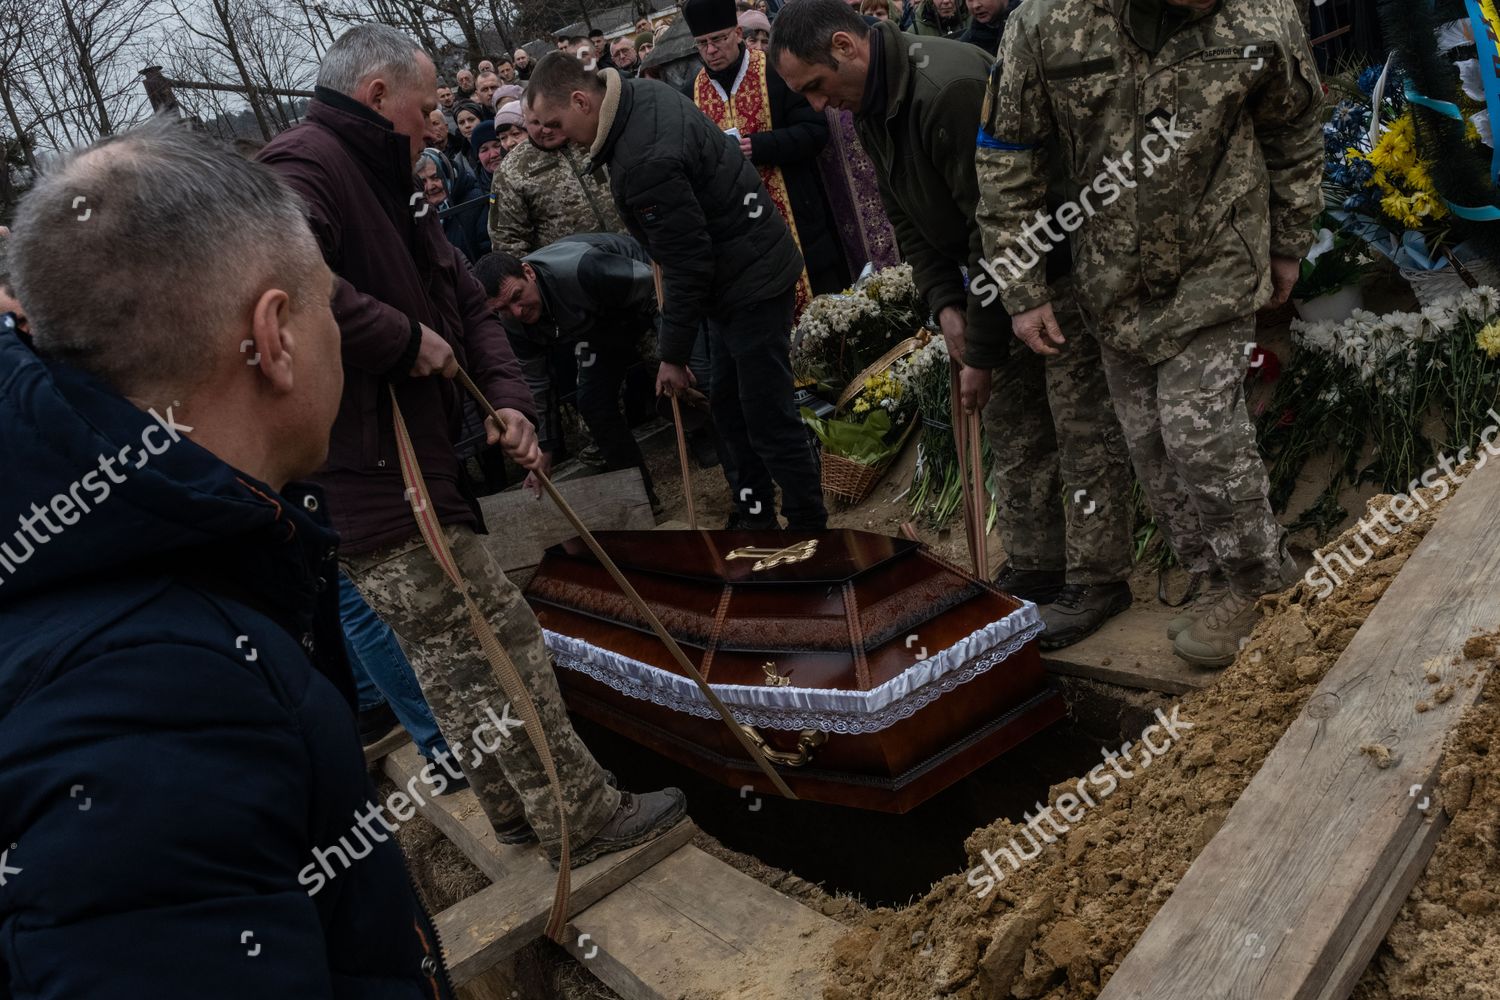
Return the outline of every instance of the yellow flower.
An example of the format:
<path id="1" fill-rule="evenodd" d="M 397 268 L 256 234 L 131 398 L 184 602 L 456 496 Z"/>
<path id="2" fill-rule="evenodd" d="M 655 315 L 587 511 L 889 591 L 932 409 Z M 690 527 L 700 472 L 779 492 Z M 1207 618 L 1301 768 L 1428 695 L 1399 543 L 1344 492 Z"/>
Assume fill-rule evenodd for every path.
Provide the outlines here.
<path id="1" fill-rule="evenodd" d="M 1408 228 L 1420 228 L 1426 219 L 1439 219 L 1448 215 L 1448 210 L 1438 195 L 1427 165 L 1422 162 L 1417 149 L 1414 119 L 1409 111 L 1390 123 L 1371 152 L 1365 153 L 1352 146 L 1345 154 L 1346 163 L 1358 160 L 1369 162 L 1374 168 L 1371 184 L 1382 193 L 1381 205 L 1384 212 Z"/>
<path id="2" fill-rule="evenodd" d="M 899 398 L 901 394 L 901 388 L 900 384 L 891 373 L 887 371 L 871 376 L 866 379 L 862 395 L 868 395 L 877 399 L 886 397 Z"/>
<path id="3" fill-rule="evenodd" d="M 1500 356 L 1500 319 L 1491 322 L 1479 331 L 1476 338 L 1476 344 L 1479 350 L 1483 351 L 1489 358 L 1494 359 Z"/>

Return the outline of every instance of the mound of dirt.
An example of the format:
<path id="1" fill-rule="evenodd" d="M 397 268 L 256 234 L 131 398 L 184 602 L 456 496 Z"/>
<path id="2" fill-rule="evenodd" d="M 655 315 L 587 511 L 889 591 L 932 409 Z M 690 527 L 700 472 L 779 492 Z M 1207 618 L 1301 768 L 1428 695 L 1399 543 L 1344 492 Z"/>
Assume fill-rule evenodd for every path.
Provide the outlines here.
<path id="1" fill-rule="evenodd" d="M 930 997 L 1092 1000 L 1099 992 L 1193 861 L 1222 824 L 1229 810 L 1432 524 L 1442 505 L 1429 497 L 1430 508 L 1326 599 L 1305 582 L 1261 602 L 1265 615 L 1238 658 L 1213 688 L 1181 697 L 1179 743 L 1116 782 L 1100 767 L 1087 779 L 1101 797 L 1066 833 L 1035 838 L 1025 823 L 1002 820 L 974 832 L 965 844 L 971 869 L 943 879 L 921 901 L 899 910 L 879 909 L 837 943 L 825 1000 L 905 999 Z M 1476 783 L 1463 825 L 1477 842 L 1489 837 L 1485 865 L 1477 864 L 1477 847 L 1461 857 L 1474 863 L 1470 885 L 1455 867 L 1451 894 L 1442 892 L 1443 927 L 1482 933 L 1460 904 L 1478 912 L 1497 901 L 1481 884 L 1494 888 L 1494 804 L 1481 820 Z M 1047 801 L 1071 821 L 1081 808 L 1077 793 L 1086 779 L 1054 785 Z M 1458 990 L 1411 994 L 1403 981 L 1399 990 L 1369 998 L 1478 996 Z M 1412 924 L 1398 947 L 1428 949 L 1427 930 Z M 1449 938 L 1455 962 L 1468 966 L 1471 946 L 1463 935 Z M 1467 773 L 1493 782 L 1493 765 L 1466 758 Z M 1095 775 L 1102 771 L 1115 790 L 1106 792 Z M 1375 497 L 1370 507 L 1385 510 L 1389 497 Z M 1467 779 L 1454 776 L 1449 787 L 1459 789 Z M 1352 530 L 1328 547 L 1350 542 Z M 1013 865 L 1000 850 L 1022 859 Z"/>

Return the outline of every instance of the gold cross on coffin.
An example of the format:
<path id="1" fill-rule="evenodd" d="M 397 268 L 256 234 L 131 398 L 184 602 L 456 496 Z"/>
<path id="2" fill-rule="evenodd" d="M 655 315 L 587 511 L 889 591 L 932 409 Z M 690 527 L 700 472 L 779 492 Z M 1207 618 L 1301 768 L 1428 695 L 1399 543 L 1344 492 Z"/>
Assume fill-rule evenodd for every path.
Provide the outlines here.
<path id="1" fill-rule="evenodd" d="M 811 539 L 778 549 L 767 547 L 743 547 L 732 550 L 724 557 L 728 560 L 752 558 L 758 561 L 750 567 L 752 572 L 807 560 L 815 554 L 818 544 L 818 539 Z"/>

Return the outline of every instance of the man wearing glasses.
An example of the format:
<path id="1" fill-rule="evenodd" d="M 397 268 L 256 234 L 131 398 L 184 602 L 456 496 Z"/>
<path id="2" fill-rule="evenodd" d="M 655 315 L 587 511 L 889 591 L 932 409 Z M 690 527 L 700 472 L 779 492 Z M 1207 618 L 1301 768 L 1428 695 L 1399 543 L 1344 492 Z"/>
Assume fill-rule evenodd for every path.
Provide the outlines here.
<path id="1" fill-rule="evenodd" d="M 806 268 L 797 290 L 796 309 L 798 315 L 813 295 L 836 292 L 850 284 L 849 270 L 838 242 L 815 159 L 830 138 L 827 118 L 812 109 L 805 98 L 790 89 L 766 60 L 764 53 L 746 47 L 734 0 L 688 0 L 682 11 L 705 67 L 694 79 L 691 92 L 694 102 L 714 124 L 737 140 L 740 150 L 758 170 L 774 207 L 786 223 L 803 254 Z"/>

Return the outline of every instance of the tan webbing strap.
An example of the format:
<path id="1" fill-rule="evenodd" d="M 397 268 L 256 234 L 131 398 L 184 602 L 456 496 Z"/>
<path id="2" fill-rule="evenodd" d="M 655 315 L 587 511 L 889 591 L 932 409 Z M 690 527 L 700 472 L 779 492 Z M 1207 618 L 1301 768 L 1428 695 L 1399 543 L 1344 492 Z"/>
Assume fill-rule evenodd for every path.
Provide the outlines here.
<path id="1" fill-rule="evenodd" d="M 690 528 L 697 531 L 697 523 L 688 454 L 678 397 L 674 391 L 669 396 L 673 415 L 678 451 L 683 494 Z M 663 275 L 659 264 L 653 262 L 652 266 L 655 294 L 659 313 L 664 303 Z"/>
<path id="2" fill-rule="evenodd" d="M 517 669 L 472 595 L 468 584 L 457 565 L 432 505 L 393 387 L 389 387 L 400 466 L 409 499 L 422 536 L 435 560 L 463 599 L 475 637 L 498 676 L 504 691 L 520 714 L 527 734 L 539 758 L 557 802 L 560 848 L 558 878 L 551 912 L 544 932 L 551 939 L 563 944 L 570 890 L 570 839 L 561 784 L 536 708 Z"/>
<path id="3" fill-rule="evenodd" d="M 956 454 L 959 469 L 966 538 L 975 574 L 979 576 L 980 558 L 978 547 L 979 537 L 975 531 L 974 511 L 976 502 L 972 489 L 972 482 L 968 468 L 969 453 L 968 434 L 970 424 L 962 407 L 960 383 L 961 366 L 953 361 L 950 365 L 950 406 Z"/>
<path id="4" fill-rule="evenodd" d="M 674 638 L 669 634 L 653 611 L 614 563 L 546 475 L 536 472 L 538 481 L 573 528 L 662 642 L 684 673 L 691 677 L 748 754 L 782 795 L 790 800 L 797 798 L 761 751 L 734 719 L 727 708 L 690 661 Z M 461 367 L 456 379 L 470 393 L 486 415 L 494 419 L 503 431 L 504 421 Z"/>
<path id="5" fill-rule="evenodd" d="M 686 441 L 678 396 L 674 391 L 669 396 L 674 422 L 682 483 L 683 496 L 685 500 L 689 527 L 694 530 L 698 529 Z"/>
<path id="6" fill-rule="evenodd" d="M 973 536 L 975 540 L 976 574 L 982 581 L 989 581 L 989 572 L 986 523 L 988 493 L 985 487 L 985 471 L 982 459 L 982 440 L 979 412 L 966 413 L 966 434 L 969 450 L 969 467 L 972 477 L 971 494 L 974 499 L 974 519 Z"/>

